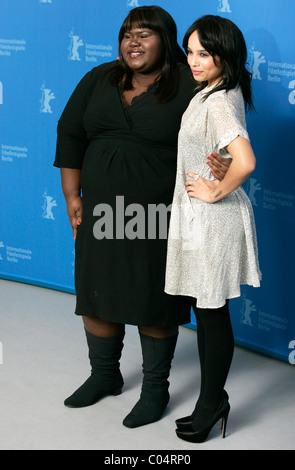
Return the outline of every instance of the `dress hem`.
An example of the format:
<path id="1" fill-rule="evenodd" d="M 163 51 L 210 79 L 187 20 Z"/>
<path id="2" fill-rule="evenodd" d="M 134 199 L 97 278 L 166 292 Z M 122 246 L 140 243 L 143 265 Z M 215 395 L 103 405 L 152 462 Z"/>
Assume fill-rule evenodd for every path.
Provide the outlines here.
<path id="1" fill-rule="evenodd" d="M 196 299 L 196 306 L 197 308 L 208 309 L 217 309 L 222 307 L 226 304 L 226 300 L 237 298 L 241 296 L 241 292 L 240 290 L 236 293 L 229 294 L 225 299 L 220 300 L 220 302 L 218 302 L 208 305 L 206 302 L 206 305 L 201 302 L 198 303 L 198 298 L 197 294 L 180 291 L 178 290 L 173 292 L 172 290 L 165 289 L 165 292 L 170 295 L 175 295 L 192 297 L 192 298 Z M 251 287 L 257 288 L 260 287 L 260 283 L 259 285 L 255 285 L 245 284 Z"/>
<path id="2" fill-rule="evenodd" d="M 113 317 L 110 319 L 102 315 L 97 315 L 92 312 L 90 313 L 82 313 L 75 311 L 74 310 L 74 314 L 79 317 L 85 316 L 86 317 L 98 318 L 106 322 L 121 324 L 142 327 L 168 328 L 175 326 L 180 326 L 188 324 L 192 321 L 189 315 L 186 319 L 181 319 L 174 321 L 170 321 L 159 323 L 158 324 L 154 322 L 148 323 L 141 321 L 137 322 L 133 321 L 126 321 L 128 320 L 123 321 L 118 319 L 114 319 Z"/>

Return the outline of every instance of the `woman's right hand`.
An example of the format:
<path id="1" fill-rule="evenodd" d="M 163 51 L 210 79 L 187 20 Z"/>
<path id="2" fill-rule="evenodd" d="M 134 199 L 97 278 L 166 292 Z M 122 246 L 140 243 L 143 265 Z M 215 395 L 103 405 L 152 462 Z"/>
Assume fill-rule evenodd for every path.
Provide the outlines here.
<path id="1" fill-rule="evenodd" d="M 74 197 L 68 198 L 67 203 L 67 211 L 69 219 L 73 232 L 73 236 L 74 240 L 76 240 L 77 232 L 77 227 L 81 224 L 82 220 L 83 207 L 82 198 L 79 196 Z"/>

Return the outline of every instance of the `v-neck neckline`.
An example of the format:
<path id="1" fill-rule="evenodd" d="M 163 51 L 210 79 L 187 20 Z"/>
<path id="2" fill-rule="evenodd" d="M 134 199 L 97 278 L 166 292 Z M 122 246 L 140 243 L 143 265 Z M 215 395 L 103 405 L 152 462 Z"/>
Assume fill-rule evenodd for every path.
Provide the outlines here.
<path id="1" fill-rule="evenodd" d="M 148 86 L 147 90 L 146 90 L 142 92 L 138 95 L 134 96 L 130 104 L 126 103 L 123 97 L 123 93 L 122 92 L 123 90 L 122 81 L 120 81 L 117 87 L 121 103 L 124 109 L 124 110 L 128 110 L 130 108 L 141 98 L 149 92 L 150 92 L 155 85 L 155 83 L 152 83 L 152 84 Z"/>

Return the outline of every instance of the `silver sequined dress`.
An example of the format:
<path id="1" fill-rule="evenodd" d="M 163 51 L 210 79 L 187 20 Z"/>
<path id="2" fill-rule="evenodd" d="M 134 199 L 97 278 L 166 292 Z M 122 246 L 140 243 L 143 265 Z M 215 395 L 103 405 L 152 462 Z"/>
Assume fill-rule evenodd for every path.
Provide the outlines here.
<path id="1" fill-rule="evenodd" d="M 203 90 L 194 97 L 183 115 L 178 144 L 178 163 L 175 189 L 172 207 L 169 233 L 165 290 L 167 294 L 190 296 L 196 298 L 198 308 L 219 308 L 225 304 L 225 299 L 240 297 L 240 285 L 247 284 L 259 288 L 261 276 L 258 259 L 255 223 L 251 203 L 244 190 L 240 187 L 224 198 L 212 204 L 188 196 L 185 190 L 186 173 L 193 172 L 208 180 L 214 179 L 206 162 L 209 154 L 215 151 L 225 157 L 230 157 L 225 147 L 240 135 L 249 140 L 246 125 L 243 96 L 240 89 L 213 92 L 204 102 L 203 97 L 212 87 Z"/>

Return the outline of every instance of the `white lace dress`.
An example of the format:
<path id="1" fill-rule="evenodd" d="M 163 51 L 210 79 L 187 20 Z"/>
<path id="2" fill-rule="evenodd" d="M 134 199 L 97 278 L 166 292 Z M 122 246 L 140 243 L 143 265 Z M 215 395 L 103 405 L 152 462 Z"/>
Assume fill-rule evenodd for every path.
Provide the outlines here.
<path id="1" fill-rule="evenodd" d="M 224 305 L 226 300 L 240 296 L 240 285 L 245 284 L 259 288 L 261 277 L 258 259 L 256 232 L 252 206 L 242 186 L 224 198 L 212 204 L 188 196 L 185 190 L 186 173 L 193 172 L 209 180 L 214 179 L 206 162 L 209 154 L 215 151 L 225 157 L 230 157 L 225 147 L 240 135 L 249 140 L 247 132 L 243 97 L 240 89 L 213 92 L 204 102 L 203 97 L 211 88 L 206 88 L 197 94 L 191 101 L 183 116 L 178 143 L 178 163 L 175 189 L 172 207 L 168 243 L 165 292 L 169 294 L 195 297 L 198 308 L 218 308 Z"/>

